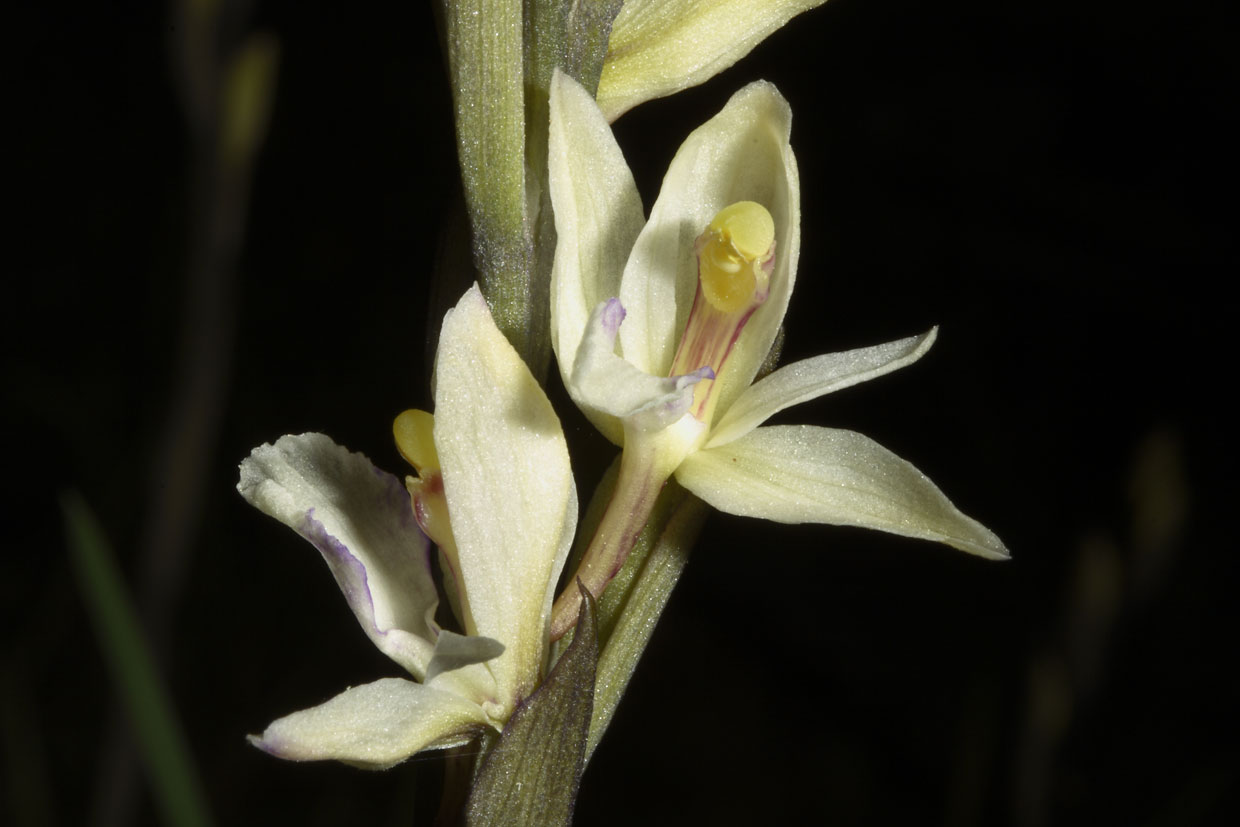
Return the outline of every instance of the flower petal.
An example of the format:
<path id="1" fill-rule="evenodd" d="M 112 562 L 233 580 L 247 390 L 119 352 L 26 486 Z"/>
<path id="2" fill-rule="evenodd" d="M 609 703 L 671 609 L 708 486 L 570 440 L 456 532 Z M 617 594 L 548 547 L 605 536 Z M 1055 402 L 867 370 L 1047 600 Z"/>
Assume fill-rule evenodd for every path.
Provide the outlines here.
<path id="1" fill-rule="evenodd" d="M 924 334 L 879 345 L 805 359 L 782 367 L 743 391 L 714 428 L 705 447 L 720 446 L 741 437 L 781 410 L 886 374 L 915 362 L 929 350 L 938 335 L 936 327 Z"/>
<path id="2" fill-rule="evenodd" d="M 698 277 L 694 241 L 721 209 L 743 199 L 760 203 L 772 214 L 776 229 L 775 263 L 767 300 L 750 318 L 717 382 L 721 410 L 753 379 L 778 330 L 791 291 L 799 249 L 799 187 L 797 169 L 789 142 L 791 115 L 788 105 L 772 84 L 757 81 L 737 92 L 720 113 L 688 136 L 671 163 L 649 221 L 638 238 L 624 271 L 619 297 L 631 315 L 620 333 L 622 356 L 646 373 L 667 376 L 695 294 Z"/>
<path id="3" fill-rule="evenodd" d="M 591 312 L 602 301 L 618 294 L 621 272 L 644 221 L 641 200 L 630 172 L 617 143 L 592 96 L 575 81 L 557 70 L 550 88 L 549 185 L 555 216 L 557 239 L 551 291 L 551 338 L 566 386 Z M 621 426 L 614 418 L 592 413 L 591 420 L 618 445 L 621 440 Z"/>
<path id="4" fill-rule="evenodd" d="M 499 640 L 507 649 L 487 665 L 495 678 L 501 702 L 510 705 L 533 689 L 542 667 L 553 593 L 576 523 L 576 495 L 562 428 L 545 394 L 493 321 L 481 294 L 475 285 L 444 319 L 436 365 L 434 441 L 438 452 L 468 610 L 466 632 Z"/>
<path id="5" fill-rule="evenodd" d="M 945 543 L 967 552 L 995 560 L 1010 556 L 996 534 L 960 512 L 925 475 L 904 460 L 867 437 L 854 432 L 806 426 L 772 426 L 757 429 L 729 444 L 697 452 L 684 460 L 675 477 L 687 489 L 719 510 L 742 516 L 752 516 L 788 523 L 812 522 L 859 526 Z"/>
<path id="6" fill-rule="evenodd" d="M 386 769 L 422 750 L 461 745 L 490 724 L 480 707 L 453 694 L 398 678 L 389 678 L 349 689 L 320 705 L 285 716 L 269 725 L 261 736 L 249 736 L 248 740 L 255 746 L 277 757 L 298 761 L 335 759 L 369 769 Z"/>
<path id="7" fill-rule="evenodd" d="M 706 367 L 685 375 L 672 377 L 648 375 L 614 353 L 616 334 L 626 314 L 618 299 L 613 298 L 598 305 L 593 312 L 567 384 L 574 401 L 584 410 L 593 410 L 617 418 L 640 431 L 661 430 L 674 422 L 687 412 L 694 398 L 694 386 L 701 380 L 714 378 L 714 371 Z"/>
<path id="8" fill-rule="evenodd" d="M 432 681 L 441 674 L 460 669 L 464 667 L 485 662 L 499 656 L 505 650 L 503 644 L 491 638 L 460 635 L 444 629 L 437 639 L 433 656 L 427 668 L 426 683 Z"/>
<path id="9" fill-rule="evenodd" d="M 395 476 L 377 469 L 362 453 L 351 453 L 320 433 L 281 437 L 275 444 L 263 444 L 241 463 L 238 491 L 253 505 L 296 531 L 319 549 L 363 629 L 377 647 L 416 677 L 424 677 L 438 631 L 432 620 L 438 600 L 431 572 L 430 544 L 416 525 L 409 496 Z"/>
<path id="10" fill-rule="evenodd" d="M 626 0 L 613 24 L 598 92 L 598 102 L 610 122 L 640 103 L 700 84 L 732 65 L 798 13 L 823 4 L 822 0 Z"/>

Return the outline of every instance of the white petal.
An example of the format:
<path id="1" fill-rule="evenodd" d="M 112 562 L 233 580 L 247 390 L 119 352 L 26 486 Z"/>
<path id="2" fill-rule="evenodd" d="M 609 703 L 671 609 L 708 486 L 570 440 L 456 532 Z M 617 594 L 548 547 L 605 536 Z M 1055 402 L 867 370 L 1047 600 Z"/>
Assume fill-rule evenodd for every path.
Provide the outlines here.
<path id="1" fill-rule="evenodd" d="M 599 302 L 618 294 L 621 272 L 644 221 L 641 200 L 625 160 L 593 97 L 575 81 L 557 70 L 550 89 L 549 184 L 555 215 L 557 240 L 551 287 L 552 342 L 566 385 L 591 312 Z M 622 427 L 611 417 L 596 415 L 590 419 L 619 445 Z"/>
<path id="2" fill-rule="evenodd" d="M 722 410 L 753 378 L 775 337 L 791 291 L 799 249 L 799 187 L 795 161 L 789 143 L 791 113 L 787 103 L 770 83 L 754 82 L 736 93 L 720 113 L 688 137 L 673 159 L 648 222 L 637 241 L 623 275 L 620 298 L 630 315 L 620 332 L 621 354 L 645 373 L 667 375 L 696 290 L 698 272 L 693 243 L 719 210 L 739 200 L 753 200 L 768 208 L 776 224 L 775 265 L 766 302 L 752 315 L 718 381 L 719 404 Z"/>
<path id="3" fill-rule="evenodd" d="M 534 688 L 542 666 L 553 593 L 576 522 L 576 498 L 567 449 L 560 423 L 541 388 L 496 326 L 476 285 L 445 317 L 437 355 L 434 434 L 472 627 L 466 632 L 499 640 L 506 648 L 502 655 L 486 664 L 495 678 L 501 702 L 511 704 Z"/>
<path id="4" fill-rule="evenodd" d="M 610 122 L 643 101 L 672 94 L 703 82 L 727 68 L 798 13 L 822 4 L 822 0 L 626 0 L 612 27 L 607 56 L 599 86 L 598 101 Z"/>
<path id="5" fill-rule="evenodd" d="M 430 565 L 430 544 L 416 525 L 408 493 L 397 478 L 376 468 L 363 454 L 350 452 L 323 435 L 312 433 L 285 437 L 257 448 L 241 463 L 238 490 L 251 504 L 298 532 L 321 552 L 359 622 L 378 648 L 414 675 L 421 678 L 430 659 L 437 630 L 430 625 L 438 600 Z"/>
<path id="6" fill-rule="evenodd" d="M 683 461 L 675 477 L 687 489 L 721 511 L 789 523 L 824 523 L 859 526 L 945 543 L 967 552 L 998 560 L 1010 556 L 999 538 L 981 524 L 959 512 L 926 476 L 906 461 L 859 433 L 807 426 L 776 426 L 759 428 L 726 445 L 697 452 Z"/>
<path id="7" fill-rule="evenodd" d="M 624 307 L 614 298 L 598 304 L 591 316 L 567 385 L 571 395 L 583 410 L 593 410 L 619 419 L 640 431 L 661 430 L 676 421 L 688 411 L 694 396 L 694 387 L 700 380 L 713 378 L 713 371 L 707 367 L 686 375 L 672 377 L 648 375 L 615 354 L 615 337 L 625 316 Z"/>
<path id="8" fill-rule="evenodd" d="M 479 706 L 450 693 L 401 679 L 388 678 L 347 690 L 321 705 L 290 714 L 274 722 L 259 736 L 248 736 L 252 744 L 278 757 L 290 760 L 339 760 L 370 769 L 382 769 L 392 766 L 425 749 L 444 748 L 463 744 L 490 724 Z"/>
<path id="9" fill-rule="evenodd" d="M 741 437 L 781 410 L 886 374 L 915 362 L 929 350 L 938 335 L 936 326 L 923 335 L 911 337 L 871 347 L 813 357 L 784 366 L 744 390 L 719 421 L 705 447 L 722 445 Z"/>

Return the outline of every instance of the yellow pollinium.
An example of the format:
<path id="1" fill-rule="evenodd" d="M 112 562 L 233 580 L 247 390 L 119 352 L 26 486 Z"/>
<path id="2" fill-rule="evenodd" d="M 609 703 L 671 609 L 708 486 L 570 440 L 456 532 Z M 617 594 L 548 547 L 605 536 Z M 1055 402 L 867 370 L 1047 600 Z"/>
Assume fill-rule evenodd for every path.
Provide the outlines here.
<path id="1" fill-rule="evenodd" d="M 749 308 L 759 293 L 765 296 L 768 263 L 775 240 L 774 222 L 769 212 L 760 204 L 750 201 L 741 201 L 726 207 L 717 214 L 698 241 L 699 276 L 703 294 L 713 307 L 728 314 Z"/>
<path id="2" fill-rule="evenodd" d="M 393 423 L 393 435 L 399 452 L 417 471 L 419 475 L 425 477 L 429 473 L 438 472 L 440 466 L 433 438 L 433 415 L 425 411 L 410 409 L 398 415 Z"/>

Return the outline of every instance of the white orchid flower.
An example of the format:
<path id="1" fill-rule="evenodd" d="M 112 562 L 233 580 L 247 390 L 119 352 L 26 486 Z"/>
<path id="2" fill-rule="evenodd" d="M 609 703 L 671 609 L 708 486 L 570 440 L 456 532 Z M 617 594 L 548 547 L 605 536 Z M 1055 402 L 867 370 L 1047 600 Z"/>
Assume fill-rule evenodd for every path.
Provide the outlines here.
<path id="1" fill-rule="evenodd" d="M 789 139 L 791 113 L 785 100 L 770 83 L 756 82 L 737 92 L 720 113 L 690 135 L 674 157 L 647 222 L 632 176 L 601 110 L 586 91 L 565 75 L 557 75 L 552 84 L 549 177 L 558 238 L 552 283 L 552 341 L 566 388 L 593 423 L 623 451 L 616 492 L 577 574 L 594 595 L 616 574 L 668 476 L 720 511 L 790 523 L 811 522 L 861 526 L 941 542 L 983 557 L 1004 558 L 1008 553 L 996 535 L 955 508 L 933 483 L 906 461 L 859 433 L 811 426 L 759 426 L 779 410 L 882 375 L 916 361 L 933 343 L 937 330 L 887 344 L 797 361 L 753 382 L 776 337 L 793 290 L 799 246 L 799 182 Z M 552 634 L 563 634 L 577 614 L 567 595 L 556 606 Z"/>
<path id="2" fill-rule="evenodd" d="M 551 600 L 576 526 L 577 502 L 564 435 L 545 394 L 496 326 L 476 286 L 445 316 L 437 357 L 434 415 L 407 411 L 395 423 L 398 445 L 421 473 L 407 485 L 319 434 L 290 435 L 258 448 L 241 465 L 240 492 L 249 502 L 297 531 L 321 552 L 368 637 L 415 679 L 387 678 L 349 689 L 321 705 L 280 718 L 250 741 L 272 754 L 292 760 L 335 759 L 370 768 L 388 767 L 421 750 L 459 745 L 486 728 L 500 730 L 520 701 L 534 690 L 546 665 Z M 440 629 L 435 620 L 438 598 L 430 561 L 431 546 L 419 523 L 442 545 L 465 634 Z"/>
<path id="3" fill-rule="evenodd" d="M 597 100 L 608 121 L 613 121 L 630 108 L 650 99 L 666 96 L 702 83 L 735 63 L 762 41 L 798 14 L 822 4 L 826 0 L 626 0 L 612 25 Z"/>

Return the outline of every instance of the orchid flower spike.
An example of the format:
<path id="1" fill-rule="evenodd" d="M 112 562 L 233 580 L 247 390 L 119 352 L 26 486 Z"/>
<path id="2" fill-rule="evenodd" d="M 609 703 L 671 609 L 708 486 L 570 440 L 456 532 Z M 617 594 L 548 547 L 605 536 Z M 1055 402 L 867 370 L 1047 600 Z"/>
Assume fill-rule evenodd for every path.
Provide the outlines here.
<path id="1" fill-rule="evenodd" d="M 576 527 L 577 503 L 564 435 L 544 392 L 496 326 L 476 285 L 444 318 L 437 357 L 434 415 L 406 411 L 393 426 L 398 446 L 420 475 L 402 486 L 398 479 L 320 434 L 290 435 L 255 449 L 241 465 L 239 491 L 252 504 L 292 528 L 319 550 L 368 637 L 414 679 L 391 677 L 349 689 L 322 704 L 278 719 L 250 742 L 276 756 L 293 760 L 335 759 L 367 768 L 387 768 L 422 750 L 461 745 L 486 729 L 500 731 L 520 701 L 536 688 L 546 667 L 551 600 Z M 460 621 L 459 632 L 443 628 L 435 621 L 439 600 L 427 534 L 441 547 L 449 600 Z"/>
<path id="2" fill-rule="evenodd" d="M 577 574 L 595 595 L 618 571 L 660 488 L 669 476 L 714 507 L 730 513 L 790 523 L 811 522 L 861 526 L 941 542 L 988 559 L 1008 557 L 998 536 L 954 507 L 941 491 L 911 464 L 859 433 L 811 426 L 759 426 L 779 410 L 885 374 L 916 361 L 932 346 L 937 329 L 891 343 L 794 362 L 754 381 L 776 337 L 792 294 L 800 242 L 798 173 L 789 141 L 791 116 L 787 103 L 770 83 L 754 82 L 736 93 L 720 113 L 690 135 L 675 155 L 647 221 L 633 179 L 601 110 L 588 93 L 566 75 L 558 74 L 552 83 L 549 176 L 558 239 L 552 275 L 552 342 L 569 395 L 602 433 L 624 450 L 616 493 Z M 576 607 L 568 594 L 556 604 L 552 635 L 563 634 L 575 619 Z"/>

